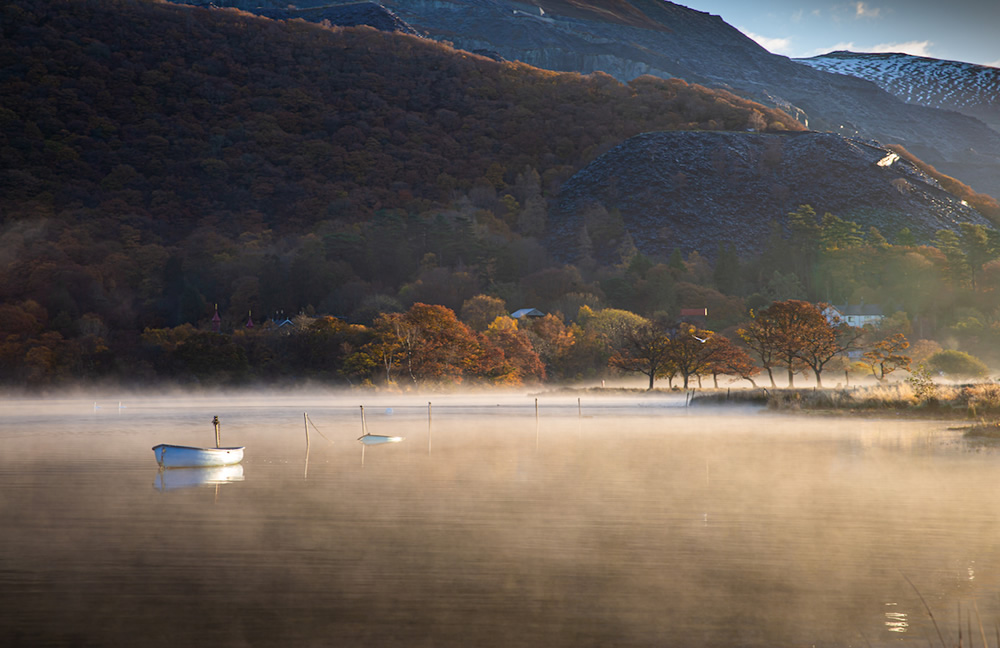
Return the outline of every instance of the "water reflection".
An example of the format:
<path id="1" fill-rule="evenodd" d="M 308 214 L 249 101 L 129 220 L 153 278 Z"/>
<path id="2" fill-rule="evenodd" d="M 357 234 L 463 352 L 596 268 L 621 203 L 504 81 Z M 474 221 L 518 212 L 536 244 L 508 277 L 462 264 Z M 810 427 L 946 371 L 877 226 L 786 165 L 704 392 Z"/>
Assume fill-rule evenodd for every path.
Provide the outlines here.
<path id="1" fill-rule="evenodd" d="M 213 486 L 235 482 L 244 481 L 244 470 L 241 464 L 222 466 L 163 469 L 158 470 L 154 480 L 154 488 L 161 491 L 166 491 L 203 486 Z"/>
<path id="2" fill-rule="evenodd" d="M 906 633 L 909 627 L 907 613 L 899 611 L 895 609 L 891 609 L 884 613 L 886 619 L 885 626 L 889 632 L 900 633 Z M 886 608 L 895 608 L 899 605 L 896 603 L 886 603 Z"/>
<path id="3" fill-rule="evenodd" d="M 430 409 L 426 399 L 384 399 L 371 421 L 379 432 L 408 441 L 369 448 L 369 462 L 358 463 L 359 403 L 327 398 L 142 403 L 130 400 L 128 410 L 90 414 L 89 401 L 39 413 L 0 411 L 0 645 L 145 645 L 280 646 L 299 645 L 480 647 L 699 646 L 922 646 L 935 631 L 904 571 L 930 603 L 948 641 L 957 636 L 954 609 L 975 600 L 986 628 L 1000 618 L 1000 496 L 994 487 L 996 454 L 969 453 L 943 423 L 850 420 L 845 426 L 818 418 L 773 417 L 755 410 L 707 412 L 656 402 L 599 401 L 579 403 L 575 396 L 562 402 L 524 397 L 496 404 L 434 398 L 432 449 Z M 156 491 L 194 490 L 163 497 L 149 488 L 149 447 L 166 432 L 202 434 L 206 413 L 223 415 L 235 438 L 254 450 L 240 466 L 157 473 Z M 215 506 L 208 506 L 204 484 L 221 490 Z"/>

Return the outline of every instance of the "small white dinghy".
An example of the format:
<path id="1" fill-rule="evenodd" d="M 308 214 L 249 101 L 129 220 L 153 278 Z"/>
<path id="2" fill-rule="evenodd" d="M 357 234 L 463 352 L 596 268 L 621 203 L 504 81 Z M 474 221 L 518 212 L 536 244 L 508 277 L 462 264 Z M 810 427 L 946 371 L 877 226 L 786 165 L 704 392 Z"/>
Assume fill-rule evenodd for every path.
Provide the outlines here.
<path id="1" fill-rule="evenodd" d="M 204 448 L 167 444 L 159 444 L 152 448 L 157 462 L 160 468 L 185 468 L 219 466 L 224 466 L 238 464 L 243 460 L 245 447 L 220 447 L 220 425 L 217 415 L 213 420 L 216 437 L 216 448 Z"/>
<path id="2" fill-rule="evenodd" d="M 244 447 L 204 448 L 166 444 L 160 444 L 152 448 L 159 466 L 163 468 L 182 468 L 220 466 L 239 464 L 244 456 Z"/>

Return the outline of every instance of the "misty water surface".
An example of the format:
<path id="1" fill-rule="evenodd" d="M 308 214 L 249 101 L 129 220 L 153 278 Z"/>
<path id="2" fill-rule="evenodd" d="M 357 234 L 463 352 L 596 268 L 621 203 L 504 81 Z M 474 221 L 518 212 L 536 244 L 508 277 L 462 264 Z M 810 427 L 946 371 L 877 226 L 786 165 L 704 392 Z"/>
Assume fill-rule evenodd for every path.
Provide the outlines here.
<path id="1" fill-rule="evenodd" d="M 780 416 L 753 409 L 711 410 L 684 407 L 684 397 L 582 397 L 540 397 L 537 419 L 532 396 L 380 397 L 353 395 L 304 397 L 130 398 L 0 401 L 0 645 L 287 646 L 832 646 L 942 645 L 917 591 L 927 602 L 948 645 L 985 633 L 993 645 L 1000 616 L 1000 492 L 996 487 L 999 456 L 993 449 L 968 446 L 948 423 Z M 158 472 L 151 448 L 158 443 L 214 446 L 213 415 L 222 419 L 222 444 L 247 446 L 241 472 L 216 485 Z M 360 404 L 372 433 L 406 436 L 400 444 L 366 447 L 362 457 Z M 305 412 L 313 423 L 306 465 Z"/>

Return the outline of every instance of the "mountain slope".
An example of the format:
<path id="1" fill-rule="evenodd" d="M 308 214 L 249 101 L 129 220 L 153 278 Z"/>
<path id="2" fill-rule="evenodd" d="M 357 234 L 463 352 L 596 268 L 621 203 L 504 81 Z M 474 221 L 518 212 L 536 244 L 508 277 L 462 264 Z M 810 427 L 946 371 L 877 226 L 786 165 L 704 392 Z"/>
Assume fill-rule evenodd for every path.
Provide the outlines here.
<path id="1" fill-rule="evenodd" d="M 827 73 L 768 52 L 720 18 L 661 0 L 620 0 L 610 3 L 581 0 L 538 0 L 531 5 L 503 0 L 383 0 L 407 24 L 439 40 L 446 40 L 463 49 L 495 51 L 508 60 L 520 60 L 546 69 L 582 72 L 603 71 L 625 81 L 643 74 L 682 78 L 690 82 L 726 88 L 765 104 L 780 107 L 812 128 L 904 146 L 943 172 L 953 175 L 980 191 L 1000 197 L 1000 134 L 976 119 L 948 111 L 907 104 L 862 78 Z"/>
<path id="2" fill-rule="evenodd" d="M 553 249 L 563 250 L 567 259 L 579 259 L 581 230 L 586 224 L 597 261 L 613 261 L 627 231 L 637 248 L 648 255 L 667 256 L 673 248 L 713 255 L 720 241 L 731 243 L 744 255 L 760 253 L 770 233 L 770 221 L 808 203 L 820 214 L 830 212 L 843 219 L 856 221 L 865 231 L 876 226 L 891 241 L 904 226 L 921 240 L 930 240 L 939 229 L 955 229 L 960 222 L 991 226 L 984 217 L 896 153 L 868 142 L 822 133 L 772 134 L 736 133 L 661 132 L 638 135 L 598 158 L 563 185 L 550 227 Z M 612 234 L 593 235 L 595 227 Z"/>
<path id="3" fill-rule="evenodd" d="M 882 89 L 909 103 L 959 112 L 981 120 L 995 129 L 1000 129 L 1000 68 L 894 53 L 857 53 L 845 51 L 836 51 L 823 55 L 795 60 L 819 70 L 861 78 L 874 82 Z"/>
<path id="4" fill-rule="evenodd" d="M 512 285 L 551 262 L 534 237 L 545 229 L 547 200 L 564 180 L 603 151 L 642 131 L 672 129 L 743 129 L 756 122 L 798 127 L 790 117 L 733 95 L 673 80 L 645 78 L 624 86 L 607 75 L 559 74 L 512 62 L 500 63 L 426 39 L 367 28 L 334 28 L 297 21 L 277 21 L 231 9 L 206 9 L 153 1 L 15 0 L 0 7 L 0 303 L 34 303 L 43 323 L 68 338 L 86 330 L 141 330 L 211 317 L 214 303 L 231 322 L 256 313 L 297 312 L 310 306 L 327 313 L 350 314 L 375 294 L 395 296 L 433 263 L 439 274 L 408 295 L 457 308 L 480 287 L 480 276 Z M 446 295 L 447 278 L 455 267 L 465 283 Z"/>
<path id="5" fill-rule="evenodd" d="M 366 218 L 379 209 L 399 208 L 415 214 L 450 203 L 456 191 L 466 193 L 479 183 L 494 191 L 529 166 L 553 184 L 565 178 L 596 154 L 643 130 L 679 128 L 744 128 L 754 120 L 796 126 L 789 117 L 736 97 L 674 81 L 623 86 L 606 76 L 560 75 L 514 63 L 500 63 L 450 48 L 430 40 L 360 28 L 327 28 L 298 21 L 276 21 L 232 10 L 212 10 L 156 2 L 126 2 L 119 6 L 73 1 L 58 4 L 27 0 L 6 5 L 0 47 L 0 204 L 6 216 L 36 211 L 35 203 L 43 198 L 49 211 L 82 210 L 117 231 L 119 219 L 160 240 L 177 241 L 205 220 L 234 234 L 264 226 L 292 230 L 328 219 L 348 221 Z"/>

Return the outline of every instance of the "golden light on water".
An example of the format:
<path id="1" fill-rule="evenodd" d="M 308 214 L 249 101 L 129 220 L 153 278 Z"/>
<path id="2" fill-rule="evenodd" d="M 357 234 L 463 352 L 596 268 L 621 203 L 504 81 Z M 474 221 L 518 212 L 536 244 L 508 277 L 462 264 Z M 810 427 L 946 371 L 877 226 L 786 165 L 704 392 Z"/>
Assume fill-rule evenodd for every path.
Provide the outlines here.
<path id="1" fill-rule="evenodd" d="M 760 409 L 687 409 L 684 397 L 582 398 L 523 395 L 376 397 L 350 394 L 138 398 L 74 399 L 0 404 L 0 606 L 0 640 L 63 644 L 69 635 L 106 645 L 133 639 L 168 621 L 172 643 L 237 647 L 251 635 L 259 646 L 309 645 L 336 636 L 342 645 L 387 646 L 652 646 L 894 645 L 900 639 L 934 636 L 935 630 L 907 576 L 932 608 L 946 638 L 958 637 L 953 610 L 977 608 L 987 626 L 1000 617 L 1000 497 L 994 487 L 997 452 L 967 447 L 946 422 L 779 416 Z M 213 416 L 219 416 L 223 442 L 247 447 L 238 468 L 159 473 L 150 448 L 158 443 L 214 445 Z M 365 405 L 369 433 L 402 438 L 401 442 L 365 446 L 359 405 Z"/>

